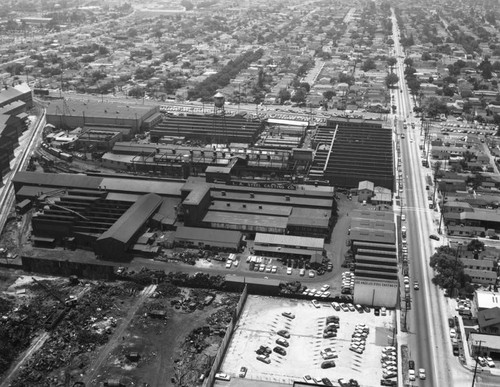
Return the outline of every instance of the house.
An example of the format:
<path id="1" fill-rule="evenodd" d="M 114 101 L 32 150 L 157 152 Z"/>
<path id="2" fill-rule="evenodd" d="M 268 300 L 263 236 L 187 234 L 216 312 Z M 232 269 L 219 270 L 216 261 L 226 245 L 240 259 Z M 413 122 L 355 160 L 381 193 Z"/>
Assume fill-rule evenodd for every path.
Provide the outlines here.
<path id="1" fill-rule="evenodd" d="M 481 311 L 477 313 L 477 318 L 480 332 L 485 333 L 499 335 L 500 333 L 500 307 L 495 307 L 490 309 Z"/>
<path id="2" fill-rule="evenodd" d="M 366 202 L 370 201 L 370 200 L 374 194 L 374 183 L 370 181 L 364 180 L 366 181 L 360 181 L 358 185 L 358 191 L 357 189 L 358 198 L 358 202 Z"/>
<path id="3" fill-rule="evenodd" d="M 482 311 L 500 307 L 500 292 L 489 291 L 477 290 L 474 294 L 474 298 L 473 302 L 476 309 L 478 313 Z"/>

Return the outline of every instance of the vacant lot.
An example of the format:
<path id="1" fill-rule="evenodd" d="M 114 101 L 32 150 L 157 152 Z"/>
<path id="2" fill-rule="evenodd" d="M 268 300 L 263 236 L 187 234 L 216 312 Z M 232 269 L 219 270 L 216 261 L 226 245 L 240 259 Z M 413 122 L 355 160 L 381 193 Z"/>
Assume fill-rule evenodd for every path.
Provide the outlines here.
<path id="1" fill-rule="evenodd" d="M 243 366 L 249 368 L 245 379 L 254 381 L 266 381 L 291 385 L 294 380 L 303 380 L 304 375 L 320 378 L 327 377 L 334 381 L 341 377 L 357 379 L 360 384 L 369 384 L 383 376 L 380 361 L 382 347 L 389 345 L 392 338 L 393 316 L 374 316 L 373 311 L 369 314 L 365 313 L 336 311 L 327 303 L 321 303 L 321 308 L 316 308 L 308 301 L 250 296 L 243 312 L 223 363 L 221 371 L 237 379 L 239 370 Z M 257 360 L 255 351 L 263 344 L 272 348 L 276 347 L 277 331 L 286 329 L 292 335 L 288 340 L 290 344 L 285 357 L 273 352 L 270 356 L 271 364 L 266 364 Z M 367 339 L 366 349 L 362 355 L 348 350 L 356 324 L 365 323 L 371 329 Z M 322 331 L 326 324 L 325 316 L 336 315 L 341 319 L 337 338 L 322 339 Z M 319 351 L 328 347 L 335 348 L 338 355 L 335 368 L 321 369 L 322 358 Z M 296 315 L 295 319 L 288 319 L 281 314 L 287 310 Z"/>

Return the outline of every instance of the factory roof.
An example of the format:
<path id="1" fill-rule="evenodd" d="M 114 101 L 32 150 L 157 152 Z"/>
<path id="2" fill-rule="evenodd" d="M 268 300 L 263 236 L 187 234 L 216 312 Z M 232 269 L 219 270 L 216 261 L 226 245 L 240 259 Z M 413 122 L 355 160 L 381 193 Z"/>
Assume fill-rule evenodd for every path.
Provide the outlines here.
<path id="1" fill-rule="evenodd" d="M 256 203 L 249 203 L 217 200 L 213 201 L 209 208 L 213 211 L 230 212 L 235 212 L 243 214 L 257 214 L 268 215 L 281 216 L 288 217 L 292 211 L 292 207 L 288 206 L 263 206 Z"/>
<path id="2" fill-rule="evenodd" d="M 98 242 L 108 239 L 114 239 L 122 242 L 125 244 L 129 244 L 136 233 L 152 215 L 161 204 L 162 202 L 162 198 L 155 194 L 150 193 L 142 196 L 106 231 L 97 239 Z"/>
<path id="3" fill-rule="evenodd" d="M 62 99 L 58 100 L 52 100 L 47 103 L 47 115 L 62 115 L 90 117 L 106 118 L 117 119 L 117 124 L 123 119 L 129 119 L 137 120 L 141 119 L 151 111 L 153 107 L 146 105 L 127 104 L 116 102 L 85 101 L 66 99 Z"/>
<path id="4" fill-rule="evenodd" d="M 17 172 L 13 179 L 14 184 L 19 184 L 36 186 L 41 187 L 58 187 L 73 188 L 98 189 L 104 179 L 101 177 L 85 176 L 77 174 L 53 173 L 25 172 Z"/>
<path id="5" fill-rule="evenodd" d="M 262 244 L 260 245 L 279 246 L 291 246 L 295 248 L 302 248 L 318 250 L 323 250 L 324 246 L 324 238 L 315 238 L 298 236 L 275 234 L 271 234 L 257 233 L 255 237 L 254 245 Z"/>
<path id="6" fill-rule="evenodd" d="M 267 228 L 275 228 L 285 230 L 287 225 L 287 217 L 281 217 L 265 215 L 248 214 L 243 217 L 238 213 L 234 213 L 215 211 L 208 211 L 203 220 L 204 223 L 216 223 L 221 224 L 236 225 L 244 227 L 249 226 L 264 230 Z"/>
<path id="7" fill-rule="evenodd" d="M 181 187 L 185 184 L 182 182 L 174 182 L 170 181 L 133 179 L 104 177 L 106 178 L 102 178 L 101 188 L 109 191 L 113 191 L 129 193 L 155 193 L 161 196 L 181 196 Z"/>
<path id="8" fill-rule="evenodd" d="M 191 240 L 199 242 L 203 242 L 206 244 L 210 244 L 210 242 L 230 244 L 238 245 L 242 238 L 242 233 L 238 231 L 229 230 L 225 230 L 205 228 L 189 227 L 179 226 L 175 233 L 175 239 Z"/>

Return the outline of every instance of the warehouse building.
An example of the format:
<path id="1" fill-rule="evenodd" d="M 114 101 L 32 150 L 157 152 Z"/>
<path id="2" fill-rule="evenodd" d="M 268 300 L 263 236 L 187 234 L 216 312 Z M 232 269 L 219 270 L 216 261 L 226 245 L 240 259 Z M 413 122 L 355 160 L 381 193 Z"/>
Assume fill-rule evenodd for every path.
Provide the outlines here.
<path id="1" fill-rule="evenodd" d="M 315 153 L 314 159 L 309 174 L 309 178 L 329 181 L 331 185 L 338 187 L 357 188 L 361 181 L 369 180 L 378 186 L 393 190 L 394 184 L 392 129 L 381 121 L 346 118 L 336 118 L 327 121 L 327 125 L 319 127 L 312 142 Z"/>
<path id="2" fill-rule="evenodd" d="M 324 239 L 320 238 L 302 237 L 298 236 L 270 234 L 257 233 L 254 242 L 254 250 L 255 254 L 274 257 L 285 258 L 314 260 L 324 255 Z"/>
<path id="3" fill-rule="evenodd" d="M 73 129 L 79 127 L 84 129 L 84 131 L 91 130 L 117 132 L 121 132 L 124 139 L 129 139 L 133 138 L 135 134 L 145 130 L 149 130 L 155 123 L 161 121 L 162 116 L 159 112 L 159 107 L 152 107 L 144 105 L 128 105 L 124 103 L 110 102 L 101 102 L 72 100 L 60 99 L 47 102 L 47 123 L 51 124 L 58 128 L 67 129 Z"/>
<path id="4" fill-rule="evenodd" d="M 243 236 L 241 232 L 228 230 L 220 230 L 205 228 L 189 227 L 179 226 L 175 233 L 174 242 L 176 246 L 191 247 L 203 249 L 214 249 L 235 252 L 239 251 L 242 245 Z"/>
<path id="5" fill-rule="evenodd" d="M 395 307 L 398 299 L 398 258 L 396 244 L 396 233 L 393 213 L 388 211 L 355 210 L 352 215 L 350 236 L 351 250 L 354 256 L 355 266 L 354 302 L 374 306 Z"/>

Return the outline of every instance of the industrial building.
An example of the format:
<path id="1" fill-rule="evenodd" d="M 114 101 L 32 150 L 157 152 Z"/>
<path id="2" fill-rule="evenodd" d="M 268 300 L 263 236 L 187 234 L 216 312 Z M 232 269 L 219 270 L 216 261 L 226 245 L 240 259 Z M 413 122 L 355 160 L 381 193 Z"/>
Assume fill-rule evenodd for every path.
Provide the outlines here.
<path id="1" fill-rule="evenodd" d="M 14 151 L 19 144 L 18 139 L 25 130 L 28 129 L 28 116 L 26 112 L 32 105 L 32 96 L 31 91 L 25 83 L 2 91 L 0 93 L 0 181 L 5 174 L 10 170 L 10 162 L 14 157 Z"/>
<path id="2" fill-rule="evenodd" d="M 162 137 L 183 137 L 187 140 L 197 140 L 205 143 L 228 144 L 232 142 L 245 143 L 253 143 L 264 126 L 262 120 L 248 118 L 238 115 L 210 114 L 202 115 L 187 114 L 185 115 L 177 115 L 167 114 L 163 121 L 154 126 L 150 133 L 152 142 L 161 142 Z"/>
<path id="3" fill-rule="evenodd" d="M 136 134 L 142 131 L 151 129 L 155 125 L 162 120 L 162 115 L 159 111 L 159 107 L 154 107 L 142 105 L 136 105 L 114 102 L 79 101 L 79 100 L 60 99 L 47 102 L 46 108 L 47 112 L 46 117 L 48 123 L 62 129 L 73 129 L 79 127 L 85 131 L 90 130 L 117 132 L 121 132 L 124 139 L 131 139 Z"/>
<path id="4" fill-rule="evenodd" d="M 192 178 L 185 180 L 150 178 L 126 175 L 100 175 L 94 172 L 93 176 L 24 172 L 18 172 L 13 180 L 17 201 L 31 200 L 35 209 L 32 218 L 33 240 L 38 243 L 72 245 L 94 251 L 97 255 L 107 259 L 126 259 L 133 252 L 141 253 L 142 247 L 135 242 L 147 228 L 157 230 L 174 230 L 174 244 L 237 251 L 242 245 L 243 233 L 252 237 L 257 233 L 282 234 L 283 240 L 298 236 L 309 237 L 314 235 L 315 248 L 301 242 L 304 249 L 292 252 L 305 257 L 311 257 L 322 253 L 323 240 L 329 238 L 336 213 L 332 187 L 299 186 L 293 189 L 235 186 L 207 182 L 201 178 Z M 291 243 L 295 243 L 299 240 L 311 242 L 310 238 L 300 238 Z"/>
<path id="5" fill-rule="evenodd" d="M 324 255 L 324 238 L 301 237 L 299 236 L 270 234 L 257 233 L 254 242 L 254 253 L 260 255 L 271 257 L 299 259 L 316 260 Z"/>
<path id="6" fill-rule="evenodd" d="M 357 188 L 360 181 L 368 180 L 379 186 L 394 190 L 393 146 L 392 139 L 392 129 L 381 121 L 347 118 L 336 118 L 328 120 L 326 126 L 319 127 L 312 142 L 315 153 L 314 159 L 309 174 L 309 178 L 329 181 L 331 185 L 338 187 Z"/>
<path id="7" fill-rule="evenodd" d="M 354 302 L 362 304 L 391 307 L 395 307 L 398 299 L 398 258 L 396 244 L 396 233 L 393 213 L 388 211 L 355 210 L 352 215 L 350 236 L 351 250 L 354 254 L 355 268 Z"/>

